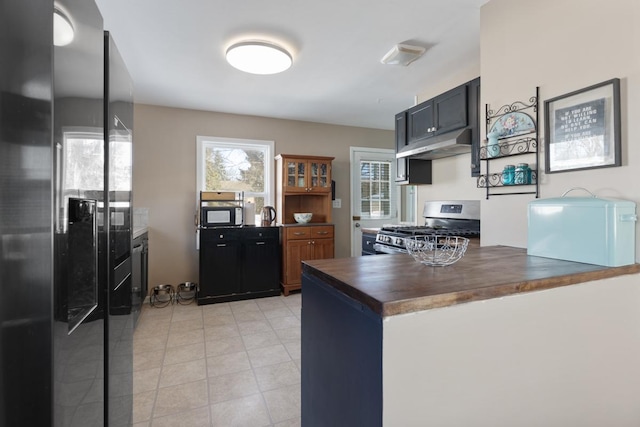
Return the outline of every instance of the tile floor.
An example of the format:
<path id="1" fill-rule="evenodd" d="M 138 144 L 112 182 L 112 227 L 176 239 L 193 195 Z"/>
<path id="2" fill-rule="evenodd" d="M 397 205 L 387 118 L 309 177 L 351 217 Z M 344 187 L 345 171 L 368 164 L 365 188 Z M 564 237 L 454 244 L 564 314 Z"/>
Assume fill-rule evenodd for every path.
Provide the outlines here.
<path id="1" fill-rule="evenodd" d="M 298 292 L 287 297 L 283 296 L 198 306 L 195 302 L 189 305 L 170 305 L 161 309 L 144 304 L 134 335 L 134 427 L 182 426 L 186 427 L 237 426 L 257 427 L 264 426 L 300 426 L 300 339 L 301 335 L 300 322 L 301 296 Z"/>

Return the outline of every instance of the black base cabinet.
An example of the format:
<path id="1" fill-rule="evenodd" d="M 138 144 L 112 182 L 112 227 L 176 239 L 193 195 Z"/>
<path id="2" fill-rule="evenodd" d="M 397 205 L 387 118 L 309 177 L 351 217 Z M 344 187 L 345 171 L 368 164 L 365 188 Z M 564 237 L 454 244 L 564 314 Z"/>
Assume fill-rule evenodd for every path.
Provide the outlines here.
<path id="1" fill-rule="evenodd" d="M 362 249 L 361 254 L 362 256 L 369 255 L 376 255 L 376 252 L 373 246 L 376 242 L 376 234 L 372 233 L 368 233 L 362 232 Z"/>
<path id="2" fill-rule="evenodd" d="M 216 228 L 200 230 L 199 271 L 199 286 L 197 299 L 198 305 L 270 296 L 280 295 L 280 227 L 243 227 L 241 228 Z"/>
<path id="3" fill-rule="evenodd" d="M 140 312 L 142 304 L 148 292 L 148 233 L 146 232 L 133 239 L 132 245 L 131 268 L 131 277 L 132 285 L 131 289 L 132 295 L 132 311 L 134 315 L 134 326 L 136 325 Z"/>

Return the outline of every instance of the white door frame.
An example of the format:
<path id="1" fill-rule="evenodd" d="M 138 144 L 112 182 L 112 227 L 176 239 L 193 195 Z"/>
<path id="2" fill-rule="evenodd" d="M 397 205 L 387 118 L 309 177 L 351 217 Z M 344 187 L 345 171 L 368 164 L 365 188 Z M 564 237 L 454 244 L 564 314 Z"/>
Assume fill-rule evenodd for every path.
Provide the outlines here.
<path id="1" fill-rule="evenodd" d="M 359 222 L 353 219 L 355 215 L 355 211 L 358 205 L 354 203 L 355 194 L 357 189 L 354 186 L 355 177 L 354 176 L 354 168 L 356 153 L 364 152 L 381 155 L 389 155 L 395 159 L 395 149 L 388 149 L 365 147 L 356 147 L 350 146 L 350 201 L 351 206 L 349 223 L 350 221 L 350 246 L 351 256 L 359 256 L 362 254 L 356 249 L 361 245 L 356 245 L 355 238 L 356 240 L 355 234 L 359 227 L 355 224 Z M 392 218 L 383 220 L 386 223 L 393 223 L 397 222 L 399 213 L 398 208 L 398 203 L 393 203 L 391 208 L 396 209 L 395 214 L 395 220 Z M 398 193 L 397 186 L 392 182 L 391 189 L 395 194 L 395 201 L 397 202 L 398 198 Z M 392 160 L 391 165 L 390 176 L 391 178 L 395 177 L 395 170 L 396 164 Z M 361 236 L 361 232 L 356 234 Z"/>

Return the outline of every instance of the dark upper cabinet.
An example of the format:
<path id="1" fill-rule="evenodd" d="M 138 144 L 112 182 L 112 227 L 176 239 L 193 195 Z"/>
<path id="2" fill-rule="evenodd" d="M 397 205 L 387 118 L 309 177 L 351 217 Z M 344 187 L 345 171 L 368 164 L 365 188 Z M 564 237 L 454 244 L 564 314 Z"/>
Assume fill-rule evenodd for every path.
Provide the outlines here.
<path id="1" fill-rule="evenodd" d="M 396 184 L 405 185 L 432 184 L 432 160 L 414 159 L 405 159 L 406 175 L 403 181 L 396 181 Z"/>
<path id="2" fill-rule="evenodd" d="M 407 112 L 407 127 L 408 133 L 407 138 L 407 142 L 411 143 L 411 142 L 428 137 L 433 136 L 435 131 L 434 104 L 433 99 L 417 105 L 411 108 Z"/>
<path id="3" fill-rule="evenodd" d="M 397 152 L 403 147 L 405 146 L 407 141 L 406 137 L 407 121 L 407 113 L 408 112 L 404 111 L 395 115 L 395 129 L 396 151 Z M 406 177 L 406 168 L 407 158 L 400 158 L 396 160 L 396 176 L 395 181 L 398 182 L 405 181 Z"/>
<path id="4" fill-rule="evenodd" d="M 480 162 L 479 158 L 480 140 L 480 77 L 468 82 L 468 93 L 469 97 L 468 101 L 469 109 L 469 126 L 471 130 L 471 139 L 472 143 L 471 154 L 471 175 L 475 177 L 480 174 Z"/>
<path id="5" fill-rule="evenodd" d="M 408 159 L 407 157 L 396 159 L 396 175 L 395 182 L 398 184 L 432 184 L 431 160 Z M 408 143 L 407 136 L 408 121 L 409 111 L 404 111 L 397 114 L 395 118 L 395 124 L 396 152 L 398 151 Z"/>
<path id="6" fill-rule="evenodd" d="M 467 85 L 465 84 L 451 90 L 436 97 L 433 101 L 434 105 L 433 109 L 434 113 L 434 126 L 433 130 L 435 136 L 458 129 L 466 127 L 468 123 L 467 105 Z"/>
<path id="7" fill-rule="evenodd" d="M 408 144 L 465 128 L 471 129 L 471 176 L 478 176 L 480 169 L 478 154 L 480 139 L 480 77 L 473 80 L 406 110 L 396 115 L 396 126 L 395 130 L 396 144 L 396 152 Z M 431 184 L 431 160 L 405 158 L 397 160 L 396 184 Z"/>
<path id="8" fill-rule="evenodd" d="M 418 140 L 438 135 L 458 129 L 466 127 L 468 123 L 467 98 L 467 85 L 465 84 L 444 93 L 434 98 L 417 105 L 407 110 L 407 128 L 408 132 L 407 139 L 408 143 Z"/>

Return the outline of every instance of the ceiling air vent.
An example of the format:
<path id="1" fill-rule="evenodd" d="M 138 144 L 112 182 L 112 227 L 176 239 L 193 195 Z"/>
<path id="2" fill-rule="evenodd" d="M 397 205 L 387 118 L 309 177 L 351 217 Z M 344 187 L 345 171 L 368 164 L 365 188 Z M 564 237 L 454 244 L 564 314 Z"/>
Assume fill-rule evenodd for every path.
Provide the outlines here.
<path id="1" fill-rule="evenodd" d="M 423 55 L 426 50 L 424 47 L 402 44 L 396 44 L 381 60 L 382 64 L 395 65 L 401 65 L 406 66 Z"/>

